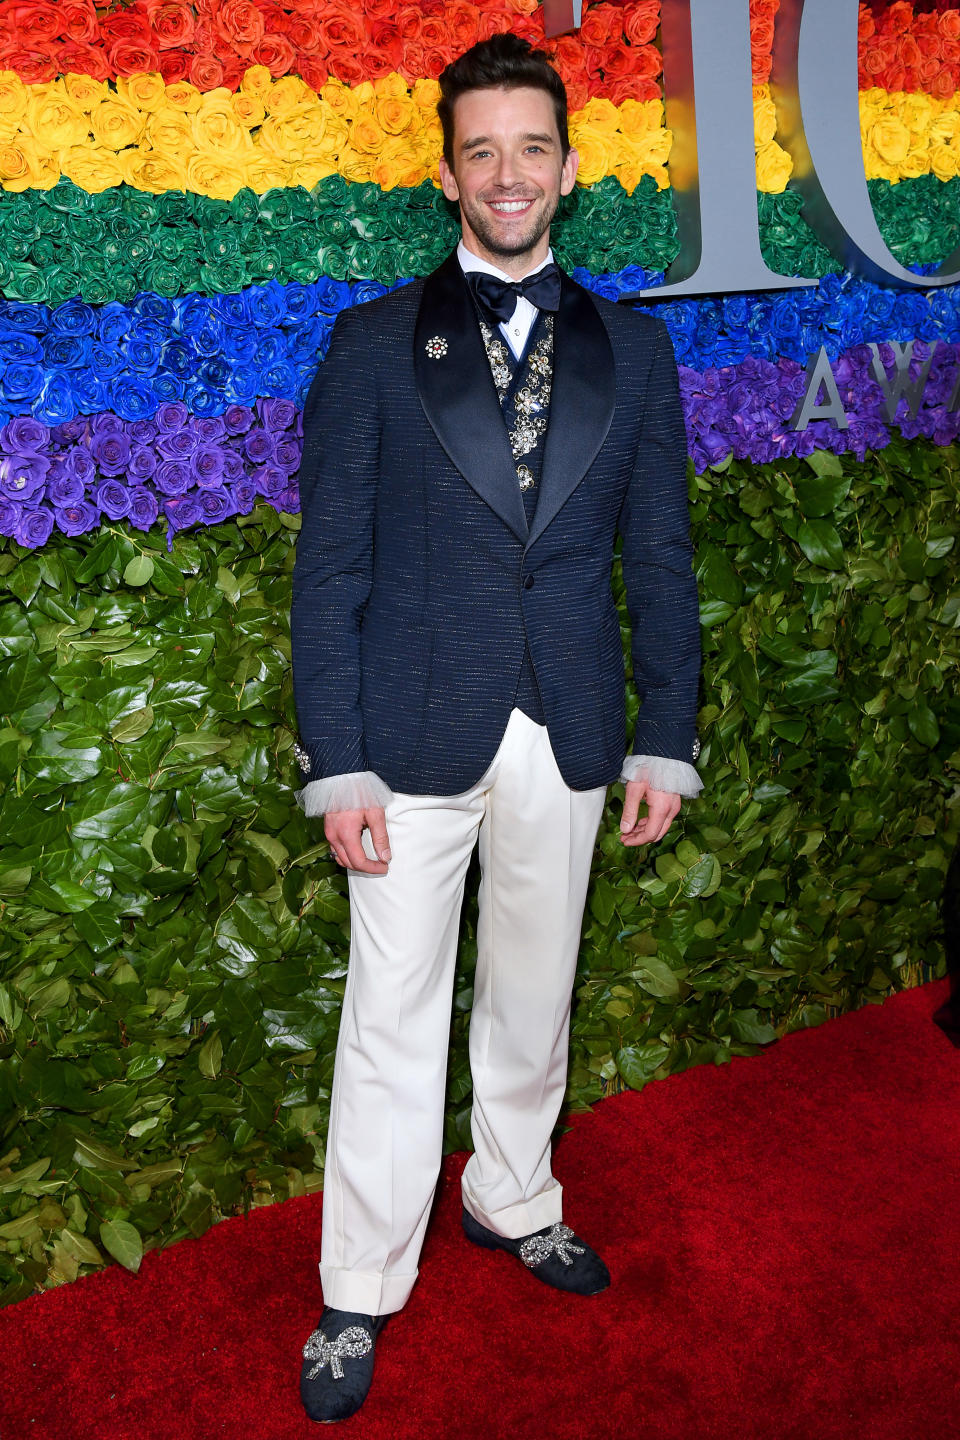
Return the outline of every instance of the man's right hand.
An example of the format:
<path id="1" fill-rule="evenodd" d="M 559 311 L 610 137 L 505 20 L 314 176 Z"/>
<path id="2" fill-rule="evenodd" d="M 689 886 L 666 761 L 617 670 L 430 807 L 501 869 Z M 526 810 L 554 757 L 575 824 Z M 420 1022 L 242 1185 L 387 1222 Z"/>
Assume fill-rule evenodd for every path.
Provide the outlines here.
<path id="1" fill-rule="evenodd" d="M 330 812 L 325 817 L 325 834 L 337 862 L 348 869 L 374 874 L 386 874 L 391 856 L 384 810 L 378 807 Z M 380 860 L 370 860 L 363 847 L 362 838 L 364 829 L 369 829 L 373 848 Z"/>

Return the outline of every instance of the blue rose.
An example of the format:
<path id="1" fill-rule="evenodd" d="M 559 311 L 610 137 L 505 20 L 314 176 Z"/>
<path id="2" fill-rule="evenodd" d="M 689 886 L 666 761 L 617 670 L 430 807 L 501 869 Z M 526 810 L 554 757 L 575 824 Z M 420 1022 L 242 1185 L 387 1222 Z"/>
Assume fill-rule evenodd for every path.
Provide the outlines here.
<path id="1" fill-rule="evenodd" d="M 225 358 L 218 356 L 205 360 L 199 368 L 199 380 L 212 391 L 225 391 L 231 379 L 231 366 Z"/>
<path id="2" fill-rule="evenodd" d="M 351 301 L 353 305 L 361 304 L 373 299 L 379 298 L 388 292 L 388 288 L 380 283 L 372 280 L 362 280 L 351 286 Z"/>
<path id="3" fill-rule="evenodd" d="M 110 347 L 116 345 L 127 333 L 129 322 L 129 314 L 125 306 L 115 300 L 101 307 L 98 315 L 97 332 L 101 343 L 105 346 Z"/>
<path id="4" fill-rule="evenodd" d="M 144 381 L 133 377 L 121 377 L 114 380 L 109 387 L 112 408 L 124 420 L 133 421 L 150 416 L 157 410 L 158 397 L 154 389 Z"/>
<path id="5" fill-rule="evenodd" d="M 95 374 L 103 380 L 107 381 L 118 375 L 123 370 L 123 358 L 118 349 L 113 346 L 101 342 L 92 344 L 90 355 L 90 364 Z"/>
<path id="6" fill-rule="evenodd" d="M 284 397 L 292 397 L 297 394 L 298 386 L 298 377 L 293 367 L 284 361 L 269 366 L 263 373 L 263 389 L 269 394 Z"/>
<path id="7" fill-rule="evenodd" d="M 97 331 L 97 316 L 93 307 L 76 298 L 58 306 L 52 313 L 50 321 L 51 329 L 67 334 L 82 335 L 91 335 Z"/>
<path id="8" fill-rule="evenodd" d="M 45 305 L 13 301 L 2 301 L 0 305 L 0 327 L 22 332 L 43 333 L 50 327 L 50 309 Z"/>
<path id="9" fill-rule="evenodd" d="M 316 312 L 334 319 L 340 310 L 350 305 L 350 287 L 346 281 L 336 280 L 326 276 L 320 276 L 314 285 Z"/>
<path id="10" fill-rule="evenodd" d="M 181 400 L 184 392 L 184 381 L 176 375 L 159 373 L 152 378 L 152 386 L 159 403 L 169 403 Z"/>
<path id="11" fill-rule="evenodd" d="M 49 367 L 72 368 L 88 364 L 92 344 L 88 336 L 52 333 L 43 338 L 44 361 Z"/>
<path id="12" fill-rule="evenodd" d="M 165 329 L 169 329 L 173 324 L 178 302 L 151 292 L 141 292 L 129 308 L 129 313 L 136 319 L 142 318 L 157 321 Z"/>
<path id="13" fill-rule="evenodd" d="M 71 371 L 71 382 L 77 409 L 84 414 L 92 414 L 103 409 L 109 403 L 107 388 L 103 381 L 90 370 Z"/>
<path id="14" fill-rule="evenodd" d="M 245 293 L 246 309 L 250 322 L 259 327 L 268 327 L 278 325 L 286 315 L 286 305 L 283 287 L 276 280 L 271 280 L 264 285 L 249 286 Z"/>
<path id="15" fill-rule="evenodd" d="M 224 408 L 225 400 L 224 395 L 215 393 L 199 382 L 188 388 L 186 395 L 187 402 L 195 415 L 200 416 L 221 414 Z"/>
<path id="16" fill-rule="evenodd" d="M 53 371 L 46 376 L 40 395 L 34 400 L 32 408 L 36 417 L 51 426 L 72 418 L 76 413 L 76 406 L 70 377 L 67 372 Z"/>
<path id="17" fill-rule="evenodd" d="M 228 358 L 238 361 L 250 361 L 256 353 L 259 337 L 255 329 L 248 325 L 244 328 L 228 327 L 222 332 L 222 346 L 223 352 Z"/>
<path id="18" fill-rule="evenodd" d="M 17 361 L 4 366 L 0 378 L 0 383 L 5 400 L 17 402 L 34 400 L 40 393 L 44 384 L 44 373 L 39 365 Z"/>

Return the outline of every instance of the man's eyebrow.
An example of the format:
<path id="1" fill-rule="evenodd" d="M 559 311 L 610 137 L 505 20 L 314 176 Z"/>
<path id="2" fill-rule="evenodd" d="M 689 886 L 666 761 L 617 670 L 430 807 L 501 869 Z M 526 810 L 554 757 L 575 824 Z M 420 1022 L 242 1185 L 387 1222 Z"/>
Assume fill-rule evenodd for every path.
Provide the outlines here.
<path id="1" fill-rule="evenodd" d="M 556 144 L 555 138 L 547 133 L 530 132 L 520 137 L 525 144 L 534 141 L 548 145 Z M 490 136 L 481 136 L 469 138 L 462 143 L 460 149 L 465 152 L 481 145 L 493 143 Z"/>

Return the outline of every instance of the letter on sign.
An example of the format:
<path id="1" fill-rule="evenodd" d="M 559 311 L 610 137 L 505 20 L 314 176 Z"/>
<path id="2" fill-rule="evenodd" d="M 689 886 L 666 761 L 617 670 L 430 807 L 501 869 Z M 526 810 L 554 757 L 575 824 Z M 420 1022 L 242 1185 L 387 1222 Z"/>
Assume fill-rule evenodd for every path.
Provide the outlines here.
<path id="1" fill-rule="evenodd" d="M 812 420 L 831 420 L 842 430 L 849 428 L 849 421 L 844 410 L 835 378 L 833 374 L 826 348 L 822 345 L 819 350 L 808 359 L 805 394 L 790 420 L 791 428 L 804 431 Z M 825 395 L 824 403 L 819 402 L 821 387 Z"/>

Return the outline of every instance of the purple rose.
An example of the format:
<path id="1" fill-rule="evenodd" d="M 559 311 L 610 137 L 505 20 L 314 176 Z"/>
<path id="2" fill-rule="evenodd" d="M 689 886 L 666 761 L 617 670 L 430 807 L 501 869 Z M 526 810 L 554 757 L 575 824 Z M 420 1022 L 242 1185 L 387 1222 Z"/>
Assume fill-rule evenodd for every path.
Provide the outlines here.
<path id="1" fill-rule="evenodd" d="M 37 548 L 44 545 L 50 537 L 54 524 L 54 513 L 48 506 L 43 505 L 25 512 L 21 517 L 14 532 L 14 537 L 20 545 L 26 548 Z"/>
<path id="2" fill-rule="evenodd" d="M 294 484 L 288 486 L 277 499 L 280 509 L 286 513 L 295 514 L 300 512 L 300 506 L 299 487 Z"/>
<path id="3" fill-rule="evenodd" d="M 256 403 L 257 411 L 265 428 L 272 431 L 286 431 L 296 422 L 297 410 L 294 404 L 289 400 L 281 398 L 259 398 Z"/>
<path id="4" fill-rule="evenodd" d="M 96 491 L 95 500 L 100 509 L 112 520 L 119 520 L 128 514 L 130 506 L 130 494 L 126 486 L 116 479 L 108 479 L 101 484 Z"/>
<path id="5" fill-rule="evenodd" d="M 249 460 L 256 465 L 261 465 L 273 459 L 274 443 L 272 436 L 266 431 L 260 428 L 254 428 L 247 435 L 244 442 L 244 452 Z"/>
<path id="6" fill-rule="evenodd" d="M 69 536 L 76 536 L 86 532 L 95 527 L 99 519 L 99 512 L 88 502 L 84 500 L 76 502 L 64 507 L 58 507 L 56 511 L 56 517 L 58 528 L 65 534 Z"/>
<path id="7" fill-rule="evenodd" d="M 177 432 L 185 428 L 189 422 L 189 412 L 186 405 L 181 401 L 173 401 L 160 406 L 157 410 L 154 418 L 157 429 L 161 434 Z"/>
<path id="8" fill-rule="evenodd" d="M 124 430 L 95 433 L 91 443 L 91 452 L 101 472 L 108 476 L 117 476 L 125 471 L 130 454 L 130 442 Z"/>
<path id="9" fill-rule="evenodd" d="M 153 477 L 156 472 L 158 462 L 153 450 L 144 445 L 137 445 L 131 451 L 127 472 L 131 479 L 138 481 L 144 481 Z"/>
<path id="10" fill-rule="evenodd" d="M 9 537 L 14 535 L 22 514 L 22 508 L 20 504 L 0 494 L 0 535 L 4 535 Z"/>
<path id="11" fill-rule="evenodd" d="M 211 444 L 200 447 L 191 458 L 190 462 L 197 486 L 205 489 L 219 488 L 222 482 L 224 471 L 223 451 Z"/>
<path id="12" fill-rule="evenodd" d="M 93 436 L 109 434 L 123 433 L 125 427 L 123 422 L 117 415 L 110 412 L 102 412 L 91 417 L 91 432 Z"/>
<path id="13" fill-rule="evenodd" d="M 10 419 L 0 432 L 0 448 L 9 453 L 21 455 L 40 454 L 49 443 L 51 433 L 49 428 L 31 416 L 17 416 Z"/>
<path id="14" fill-rule="evenodd" d="M 129 424 L 126 430 L 133 446 L 148 446 L 153 444 L 157 436 L 157 429 L 152 420 L 146 419 L 141 419 Z"/>
<path id="15" fill-rule="evenodd" d="M 149 530 L 156 520 L 159 512 L 158 502 L 155 495 L 149 490 L 142 488 L 131 490 L 128 517 L 130 523 L 137 528 L 144 531 Z"/>
<path id="16" fill-rule="evenodd" d="M 169 496 L 180 496 L 193 487 L 194 481 L 189 462 L 182 460 L 167 460 L 160 463 L 156 471 L 155 484 L 162 493 Z"/>
<path id="17" fill-rule="evenodd" d="M 300 467 L 302 451 L 300 442 L 292 437 L 285 437 L 276 444 L 274 456 L 274 463 L 280 468 L 286 470 L 289 474 L 294 472 Z"/>
<path id="18" fill-rule="evenodd" d="M 242 476 L 231 488 L 236 513 L 247 514 L 252 511 L 256 502 L 256 488 L 250 477 Z"/>
<path id="19" fill-rule="evenodd" d="M 44 487 L 51 462 L 44 456 L 34 455 L 21 456 L 15 455 L 0 457 L 0 491 L 9 498 L 22 502 L 29 498 Z"/>
<path id="20" fill-rule="evenodd" d="M 269 498 L 279 495 L 287 486 L 290 479 L 285 472 L 272 465 L 263 465 L 254 470 L 252 476 L 258 493 Z"/>
<path id="21" fill-rule="evenodd" d="M 160 434 L 157 443 L 157 451 L 163 459 L 170 460 L 188 459 L 198 447 L 199 438 L 195 430 L 191 427 L 186 426 L 178 430 L 165 431 Z"/>
<path id="22" fill-rule="evenodd" d="M 70 420 L 60 423 L 51 430 L 51 438 L 56 444 L 71 443 L 84 439 L 88 435 L 90 423 L 88 417 L 78 416 Z"/>
<path id="23" fill-rule="evenodd" d="M 247 406 L 236 404 L 227 407 L 222 417 L 226 431 L 230 435 L 239 435 L 245 433 L 250 427 L 253 422 L 253 413 Z"/>
<path id="24" fill-rule="evenodd" d="M 181 530 L 197 523 L 202 518 L 199 501 L 196 495 L 185 494 L 172 497 L 164 502 L 163 508 L 173 531 Z"/>
<path id="25" fill-rule="evenodd" d="M 95 480 L 96 470 L 93 458 L 89 451 L 82 447 L 77 447 L 61 460 L 65 471 L 74 476 L 85 486 L 91 484 Z"/>
<path id="26" fill-rule="evenodd" d="M 241 455 L 235 451 L 226 448 L 222 453 L 223 459 L 223 474 L 224 482 L 235 482 L 241 480 L 246 474 Z"/>
<path id="27" fill-rule="evenodd" d="M 48 476 L 48 497 L 56 507 L 67 507 L 84 498 L 85 488 L 83 481 L 63 466 L 62 462 L 55 462 Z"/>
<path id="28" fill-rule="evenodd" d="M 226 427 L 222 415 L 206 416 L 197 418 L 194 423 L 194 427 L 203 444 L 210 444 L 223 439 L 226 433 Z"/>
<path id="29" fill-rule="evenodd" d="M 202 519 L 209 524 L 217 523 L 228 518 L 234 511 L 233 499 L 223 487 L 206 489 L 200 492 L 198 496 Z"/>

